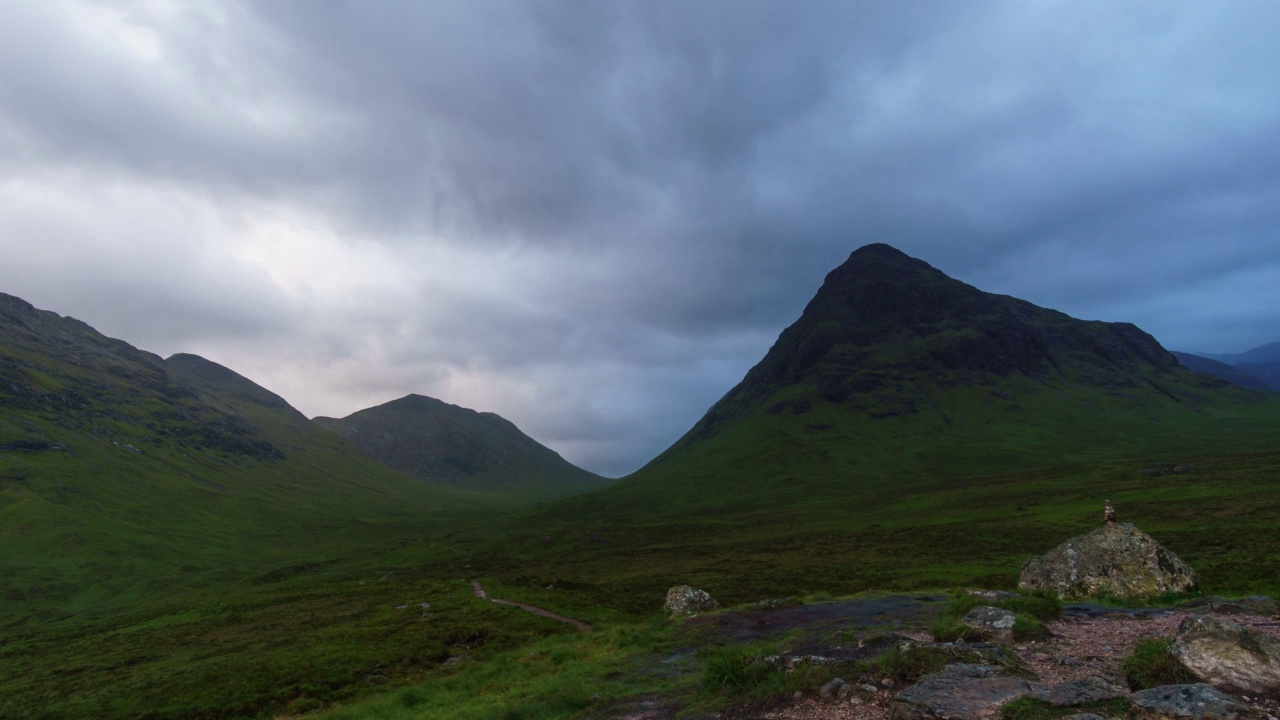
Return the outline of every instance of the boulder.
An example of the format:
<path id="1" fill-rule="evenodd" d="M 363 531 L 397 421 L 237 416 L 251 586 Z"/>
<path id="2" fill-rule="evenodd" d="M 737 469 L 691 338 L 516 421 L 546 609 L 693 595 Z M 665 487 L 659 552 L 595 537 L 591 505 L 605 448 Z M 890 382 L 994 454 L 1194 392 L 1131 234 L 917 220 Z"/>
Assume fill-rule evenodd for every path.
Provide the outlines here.
<path id="1" fill-rule="evenodd" d="M 1074 707 L 1088 705 L 1127 696 L 1129 692 L 1113 682 L 1099 676 L 1091 676 L 1083 679 L 1065 682 L 1055 685 L 1036 689 L 1033 694 L 1034 698 L 1055 707 Z"/>
<path id="2" fill-rule="evenodd" d="M 1220 618 L 1209 616 L 1188 616 L 1181 623 L 1171 651 L 1196 677 L 1224 691 L 1249 695 L 1280 697 L 1280 640 L 1252 629 Z"/>
<path id="3" fill-rule="evenodd" d="M 1108 522 L 1090 533 L 1070 539 L 1042 556 L 1031 558 L 1022 566 L 1019 588 L 1042 588 L 1056 591 L 1063 599 L 1077 599 L 1104 593 L 1124 597 L 1146 597 L 1169 592 L 1190 592 L 1198 587 L 1196 572 L 1178 557 L 1129 523 Z"/>
<path id="4" fill-rule="evenodd" d="M 720 608 L 719 604 L 706 592 L 686 585 L 679 585 L 669 589 L 666 598 L 664 609 L 673 615 L 690 615 Z"/>
<path id="5" fill-rule="evenodd" d="M 971 627 L 979 631 L 983 638 L 991 641 L 1008 643 L 1013 641 L 1013 627 L 1017 619 L 1013 612 L 1000 608 L 988 606 L 980 606 L 970 610 L 959 622 L 964 625 Z"/>
<path id="6" fill-rule="evenodd" d="M 843 679 L 837 677 L 829 681 L 820 688 L 819 693 L 820 697 L 824 699 L 831 700 L 836 699 L 837 696 L 847 683 Z"/>
<path id="7" fill-rule="evenodd" d="M 952 720 L 976 720 L 994 717 L 1003 704 L 1032 692 L 1029 683 L 1025 680 L 999 675 L 1000 669 L 992 666 L 960 664 L 948 666 L 944 671 L 922 677 L 919 682 L 902 691 L 893 701 L 890 712 L 890 720 L 930 720 L 941 718 Z"/>
<path id="8" fill-rule="evenodd" d="M 1207 684 L 1164 685 L 1136 693 L 1131 696 L 1131 707 L 1128 714 L 1129 720 L 1252 720 L 1258 717 L 1247 707 L 1233 700 Z"/>

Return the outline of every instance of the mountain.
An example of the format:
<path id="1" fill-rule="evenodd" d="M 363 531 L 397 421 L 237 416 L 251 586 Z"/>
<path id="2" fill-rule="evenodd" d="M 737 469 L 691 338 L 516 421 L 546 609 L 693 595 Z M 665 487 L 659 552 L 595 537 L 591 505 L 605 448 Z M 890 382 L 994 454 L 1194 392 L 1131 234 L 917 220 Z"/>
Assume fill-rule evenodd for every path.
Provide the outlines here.
<path id="1" fill-rule="evenodd" d="M 1239 367 L 1198 355 L 1174 351 L 1173 354 L 1183 366 L 1195 372 L 1213 376 L 1242 387 L 1257 390 L 1267 390 L 1280 389 L 1280 386 L 1272 387 L 1265 378 Z"/>
<path id="2" fill-rule="evenodd" d="M 1243 353 L 1227 354 L 1197 353 L 1200 356 L 1224 363 L 1247 375 L 1261 380 L 1268 389 L 1280 391 L 1280 341 L 1257 347 Z"/>
<path id="3" fill-rule="evenodd" d="M 1196 353 L 1199 355 L 1235 366 L 1280 363 L 1280 342 L 1273 342 L 1252 349 L 1243 353 L 1226 354 L 1212 353 Z"/>
<path id="4" fill-rule="evenodd" d="M 325 563 L 369 546 L 384 547 L 388 537 L 422 537 L 460 518 L 491 511 L 495 502 L 469 493 L 427 485 L 365 457 L 353 446 L 315 425 L 279 397 L 226 368 L 191 354 L 165 359 L 104 336 L 83 322 L 38 309 L 21 299 L 0 294 L 0 548 L 0 615 L 0 623 L 69 616 L 89 607 L 173 589 L 225 584 L 301 562 Z"/>
<path id="5" fill-rule="evenodd" d="M 1023 560 L 1095 524 L 1105 498 L 1125 508 L 1125 517 L 1204 550 L 1188 559 L 1208 576 L 1269 582 L 1259 554 L 1230 551 L 1232 533 L 1271 533 L 1280 512 L 1272 478 L 1280 432 L 1280 395 L 1250 391 L 1186 369 L 1155 340 L 1134 325 L 1080 320 L 1018 299 L 981 291 L 885 244 L 859 248 L 828 276 L 796 321 L 782 332 L 767 354 L 680 439 L 642 469 L 602 490 L 561 500 L 509 520 L 509 532 L 495 533 L 491 557 L 518 557 L 518 573 L 558 587 L 570 581 L 614 605 L 643 613 L 645 599 L 674 584 L 693 584 L 727 604 L 808 592 L 860 592 L 875 588 L 934 588 L 965 583 L 1011 587 Z"/>
<path id="6" fill-rule="evenodd" d="M 1240 434 L 1218 437 L 1235 423 L 1276 413 L 1272 399 L 1188 370 L 1153 338 L 1132 324 L 1086 321 L 1015 298 L 981 291 L 885 244 L 862 246 L 828 276 L 799 318 L 782 332 L 768 353 L 674 445 L 640 470 L 605 490 L 558 504 L 559 517 L 595 512 L 614 521 L 667 515 L 691 517 L 711 510 L 724 517 L 838 500 L 870 507 L 931 483 L 1064 468 L 1100 459 L 1156 461 L 1197 447 L 1221 452 L 1251 440 Z"/>
<path id="7" fill-rule="evenodd" d="M 524 434 L 511 422 L 493 413 L 474 411 L 428 397 L 412 394 L 400 399 L 360 411 L 341 419 L 317 417 L 314 422 L 341 435 L 371 457 L 391 467 L 426 481 L 476 489 L 514 493 L 527 498 L 545 499 L 600 488 L 607 480 L 568 463 L 556 453 Z"/>

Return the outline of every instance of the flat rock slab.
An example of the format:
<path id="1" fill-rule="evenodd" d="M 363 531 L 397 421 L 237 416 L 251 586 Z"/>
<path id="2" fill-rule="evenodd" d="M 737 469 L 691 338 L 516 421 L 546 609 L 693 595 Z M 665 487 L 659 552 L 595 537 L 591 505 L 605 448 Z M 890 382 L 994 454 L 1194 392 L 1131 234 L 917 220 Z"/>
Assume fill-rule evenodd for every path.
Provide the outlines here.
<path id="1" fill-rule="evenodd" d="M 926 676 L 914 685 L 904 690 L 895 698 L 890 711 L 890 720 L 984 720 L 995 716 L 1003 704 L 1032 692 L 1029 683 L 1021 679 L 996 675 L 1000 668 L 976 665 L 951 665 L 944 671 Z"/>
<path id="2" fill-rule="evenodd" d="M 1141 691 L 1131 696 L 1132 705 L 1128 715 L 1129 720 L 1254 720 L 1259 717 L 1249 708 L 1239 703 L 1207 684 L 1187 684 L 1163 686 Z"/>
<path id="3" fill-rule="evenodd" d="M 1035 690 L 1032 696 L 1055 707 L 1070 707 L 1087 705 L 1127 696 L 1129 692 L 1111 681 L 1097 675 L 1079 680 L 1070 681 Z"/>

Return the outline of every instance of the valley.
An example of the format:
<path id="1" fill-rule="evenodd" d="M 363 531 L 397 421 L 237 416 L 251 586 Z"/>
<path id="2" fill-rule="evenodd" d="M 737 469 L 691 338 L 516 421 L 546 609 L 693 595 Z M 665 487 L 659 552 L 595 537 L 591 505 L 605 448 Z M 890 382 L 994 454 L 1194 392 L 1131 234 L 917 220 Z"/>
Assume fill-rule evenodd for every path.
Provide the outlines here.
<path id="1" fill-rule="evenodd" d="M 1280 396 L 1194 372 L 1132 324 L 1083 321 L 1006 296 L 984 293 L 886 245 L 869 245 L 831 272 L 808 306 L 761 361 L 676 443 L 635 473 L 612 482 L 576 468 L 502 418 L 414 395 L 343 418 L 309 420 L 280 396 L 194 354 L 160 358 L 8 295 L 0 298 L 0 626 L 0 718 L 584 718 L 650 703 L 710 716 L 760 699 L 706 689 L 703 673 L 737 642 L 704 633 L 706 621 L 669 621 L 660 609 L 668 587 L 686 584 L 706 590 L 733 614 L 769 598 L 794 598 L 806 608 L 905 594 L 947 598 L 954 588 L 1013 589 L 1025 559 L 1096 526 L 1103 498 L 1196 568 L 1204 595 L 1280 595 L 1280 492 Z M 814 694 L 797 676 L 784 689 Z M 889 632 L 873 622 L 858 633 Z"/>

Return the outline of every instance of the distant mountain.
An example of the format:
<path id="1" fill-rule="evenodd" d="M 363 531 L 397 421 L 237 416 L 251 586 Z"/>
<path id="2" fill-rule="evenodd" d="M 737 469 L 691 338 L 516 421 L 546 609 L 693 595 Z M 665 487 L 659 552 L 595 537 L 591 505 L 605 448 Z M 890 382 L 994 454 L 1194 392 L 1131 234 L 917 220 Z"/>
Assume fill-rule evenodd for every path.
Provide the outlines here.
<path id="1" fill-rule="evenodd" d="M 1248 364 L 1252 365 L 1274 363 L 1280 363 L 1280 342 L 1273 342 L 1252 349 L 1243 353 L 1226 354 L 1214 353 L 1195 353 L 1199 355 L 1235 366 Z"/>
<path id="2" fill-rule="evenodd" d="M 1280 387 L 1272 387 L 1265 378 L 1254 374 L 1242 368 L 1233 366 L 1219 361 L 1193 354 L 1174 351 L 1173 354 L 1183 366 L 1195 372 L 1213 376 L 1242 387 L 1257 390 L 1267 390 L 1280 389 Z"/>
<path id="3" fill-rule="evenodd" d="M 372 458 L 426 481 L 482 490 L 511 492 L 526 497 L 545 499 L 599 488 L 607 482 L 604 478 L 572 465 L 556 453 L 521 432 L 513 423 L 493 413 L 474 411 L 428 397 L 412 394 L 400 399 L 360 411 L 341 419 L 316 417 L 316 423 L 341 435 Z"/>
<path id="4" fill-rule="evenodd" d="M 424 535 L 445 520 L 493 507 L 493 500 L 424 483 L 375 462 L 338 437 L 314 425 L 281 398 L 222 366 L 191 354 L 165 359 L 102 335 L 83 322 L 38 309 L 18 298 L 0 294 L 0 545 L 0 626 L 33 618 L 50 619 L 146 590 L 146 598 L 173 588 L 233 584 L 283 566 L 329 562 L 371 545 L 380 551 L 390 542 Z"/>
<path id="5" fill-rule="evenodd" d="M 1280 391 L 1280 342 L 1274 342 L 1240 353 L 1231 354 L 1197 353 L 1197 355 L 1224 363 L 1265 383 L 1266 387 L 1272 390 Z"/>

